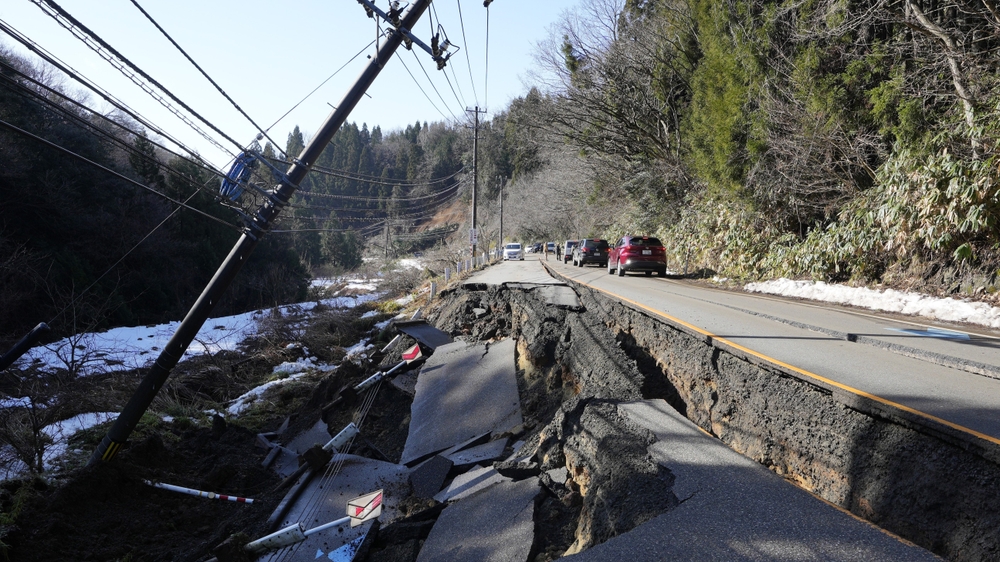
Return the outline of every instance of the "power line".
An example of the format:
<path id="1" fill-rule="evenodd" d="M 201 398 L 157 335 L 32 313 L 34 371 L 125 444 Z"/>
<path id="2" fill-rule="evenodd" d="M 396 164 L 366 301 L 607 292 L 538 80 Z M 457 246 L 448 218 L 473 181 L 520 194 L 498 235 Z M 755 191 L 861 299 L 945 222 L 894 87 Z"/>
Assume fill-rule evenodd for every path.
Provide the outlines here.
<path id="1" fill-rule="evenodd" d="M 437 107 L 417 80 L 413 74 L 406 65 L 401 56 L 396 59 L 399 60 L 418 88 L 424 96 L 436 111 L 447 121 L 448 117 Z"/>
<path id="2" fill-rule="evenodd" d="M 473 75 L 471 65 L 471 61 L 469 55 L 468 43 L 466 39 L 466 35 L 460 0 L 456 0 L 460 21 L 462 33 L 464 49 L 466 54 L 467 64 L 469 70 L 474 96 L 478 107 L 478 96 L 475 88 Z"/>
<path id="3" fill-rule="evenodd" d="M 58 23 L 79 39 L 172 113 L 222 151 L 232 153 L 203 131 L 192 121 L 165 100 L 148 85 L 137 79 L 136 73 L 154 86 L 196 118 L 241 150 L 243 146 L 193 109 L 111 46 L 52 0 L 31 0 Z M 133 72 L 127 72 L 123 65 Z"/>
<path id="4" fill-rule="evenodd" d="M 377 39 L 371 42 L 335 71 L 308 94 L 298 102 L 284 114 L 280 117 L 266 129 L 268 131 L 276 125 L 310 97 L 331 79 L 359 56 L 366 50 L 372 46 L 377 40 Z"/>
<path id="5" fill-rule="evenodd" d="M 167 139 L 201 162 L 197 152 L 167 133 L 137 112 L 89 79 L 47 51 L 39 45 L 4 22 L 0 19 L 0 29 L 51 65 L 92 91 L 120 111 L 128 115 L 150 130 Z"/>
<path id="6" fill-rule="evenodd" d="M 42 102 L 46 105 L 49 111 L 57 111 L 92 133 L 106 138 L 125 150 L 180 176 L 185 174 L 167 164 L 161 163 L 155 158 L 136 150 L 133 145 L 88 121 L 79 115 L 75 113 L 13 79 L 12 77 L 0 74 L 1 77 L 21 90 L 20 95 L 30 95 L 35 103 Z M 109 119 L 67 96 L 20 72 L 2 61 L 0 65 L 67 102 L 95 116 L 104 122 L 117 127 L 137 138 L 142 135 L 113 120 Z M 212 175 L 213 179 L 223 176 L 217 170 L 208 167 L 199 161 L 192 160 L 169 149 L 147 137 L 147 141 L 159 148 L 195 166 Z M 198 190 L 206 191 L 204 187 L 196 185 Z"/>
<path id="7" fill-rule="evenodd" d="M 98 163 L 88 159 L 68 149 L 51 142 L 45 139 L 0 119 L 0 126 L 22 135 L 33 139 L 83 162 L 100 169 L 118 178 L 150 192 L 160 197 L 237 231 L 242 231 L 239 227 L 173 198 L 139 182 L 125 176 Z"/>
<path id="8" fill-rule="evenodd" d="M 277 148 L 277 143 L 267 135 L 267 132 L 260 127 L 211 77 L 206 73 L 170 35 L 138 4 L 137 0 L 130 0 L 132 3 L 170 42 L 232 105 L 240 113 L 265 137 Z"/>
<path id="9" fill-rule="evenodd" d="M 488 92 L 489 56 L 489 30 L 490 2 L 485 3 L 486 13 L 486 24 L 485 41 L 486 45 L 485 52 L 485 67 L 484 86 L 485 90 L 484 97 L 484 106 L 488 107 Z"/>
<path id="10" fill-rule="evenodd" d="M 415 58 L 417 63 L 435 92 L 444 105 L 452 115 L 457 123 L 459 119 L 454 113 L 451 108 L 437 89 L 429 74 L 428 74 L 421 61 L 414 51 L 411 51 Z M 445 75 L 446 79 L 447 75 Z"/>

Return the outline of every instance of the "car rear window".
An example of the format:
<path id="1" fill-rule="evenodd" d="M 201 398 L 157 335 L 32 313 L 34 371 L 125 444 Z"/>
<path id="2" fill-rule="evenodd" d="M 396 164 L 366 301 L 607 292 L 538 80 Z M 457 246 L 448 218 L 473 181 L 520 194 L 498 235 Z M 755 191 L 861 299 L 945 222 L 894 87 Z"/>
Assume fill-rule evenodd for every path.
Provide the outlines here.
<path id="1" fill-rule="evenodd" d="M 588 240 L 584 243 L 585 247 L 590 248 L 603 249 L 607 249 L 609 246 L 607 240 L 602 240 L 599 239 L 595 240 Z"/>
<path id="2" fill-rule="evenodd" d="M 630 245 L 647 246 L 661 246 L 663 245 L 658 238 L 650 237 L 638 237 L 630 239 Z"/>

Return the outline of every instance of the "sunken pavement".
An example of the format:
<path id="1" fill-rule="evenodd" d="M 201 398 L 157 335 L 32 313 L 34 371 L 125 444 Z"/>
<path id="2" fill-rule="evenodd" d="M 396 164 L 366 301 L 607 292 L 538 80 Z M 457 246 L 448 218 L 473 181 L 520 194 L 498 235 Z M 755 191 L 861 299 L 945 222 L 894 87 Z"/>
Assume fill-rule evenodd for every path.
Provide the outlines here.
<path id="1" fill-rule="evenodd" d="M 305 529 L 305 540 L 259 556 L 268 561 L 358 560 L 399 561 L 545 561 L 567 556 L 579 561 L 633 560 L 935 560 L 937 556 L 820 499 L 727 447 L 675 409 L 678 394 L 635 348 L 635 342 L 609 319 L 609 305 L 550 276 L 539 261 L 526 261 L 493 266 L 452 285 L 424 310 L 426 318 L 391 325 L 400 336 L 385 348 L 381 361 L 348 388 L 318 391 L 322 414 L 310 430 L 262 435 L 259 443 L 268 450 L 264 462 L 286 479 L 289 491 L 269 521 L 271 530 Z M 341 523 L 311 534 L 307 531 L 344 518 L 348 501 L 382 489 L 380 516 L 353 526 Z M 392 423 L 406 440 L 393 446 L 371 436 L 368 421 L 396 409 Z M 408 365 L 401 361 L 402 354 L 417 345 L 423 357 Z M 220 560 L 240 559 L 216 548 Z"/>

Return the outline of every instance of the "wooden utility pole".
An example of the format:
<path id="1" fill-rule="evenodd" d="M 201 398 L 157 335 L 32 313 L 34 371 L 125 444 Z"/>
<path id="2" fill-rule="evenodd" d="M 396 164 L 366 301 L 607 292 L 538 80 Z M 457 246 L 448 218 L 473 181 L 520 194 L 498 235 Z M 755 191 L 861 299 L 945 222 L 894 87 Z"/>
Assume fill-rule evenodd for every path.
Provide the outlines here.
<path id="1" fill-rule="evenodd" d="M 478 142 L 479 120 L 479 114 L 486 112 L 477 106 L 472 109 L 467 109 L 468 112 L 472 112 L 474 116 L 474 143 L 473 166 L 473 180 L 471 230 L 470 231 L 471 255 L 472 259 L 476 260 L 476 250 L 478 238 L 477 223 L 477 202 L 478 180 Z"/>

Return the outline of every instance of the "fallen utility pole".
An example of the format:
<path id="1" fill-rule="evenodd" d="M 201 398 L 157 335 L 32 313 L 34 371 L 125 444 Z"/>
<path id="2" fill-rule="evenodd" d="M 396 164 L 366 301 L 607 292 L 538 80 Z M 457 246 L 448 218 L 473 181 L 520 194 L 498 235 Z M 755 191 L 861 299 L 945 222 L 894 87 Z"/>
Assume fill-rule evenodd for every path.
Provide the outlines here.
<path id="1" fill-rule="evenodd" d="M 429 5 L 431 0 L 416 0 L 397 26 L 386 38 L 352 87 L 322 125 L 314 137 L 293 162 L 272 192 L 271 197 L 261 205 L 236 244 L 172 336 L 90 459 L 89 465 L 113 459 L 120 450 L 161 387 L 192 341 L 261 238 L 265 235 L 280 212 L 288 203 L 300 183 L 383 68 L 403 41 L 405 30 L 411 30 Z"/>

